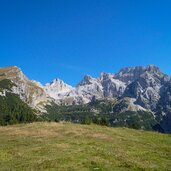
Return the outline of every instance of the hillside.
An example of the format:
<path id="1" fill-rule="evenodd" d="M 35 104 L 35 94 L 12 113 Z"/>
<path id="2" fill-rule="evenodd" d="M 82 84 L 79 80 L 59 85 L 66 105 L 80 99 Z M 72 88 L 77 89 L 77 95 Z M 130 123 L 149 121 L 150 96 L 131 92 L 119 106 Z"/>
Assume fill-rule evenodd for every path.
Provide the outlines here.
<path id="1" fill-rule="evenodd" d="M 167 170 L 171 170 L 171 136 L 166 134 L 164 135 L 159 133 L 133 130 L 124 128 L 112 128 L 93 125 L 83 125 L 67 123 L 55 123 L 53 122 L 49 123 L 45 122 L 43 123 L 24 124 L 2 127 L 0 127 L 0 167 L 2 171 L 7 170 L 15 170 L 19 171 L 28 170 L 57 170 L 61 171 L 72 170 L 80 171 L 93 170 L 124 170 L 122 171 L 131 170 L 157 170 L 161 171 Z"/>
<path id="2" fill-rule="evenodd" d="M 0 68 L 0 81 L 2 81 L 6 80 L 7 85 L 12 83 L 12 86 L 8 87 L 8 91 L 9 91 L 18 95 L 19 95 L 20 99 L 26 103 L 31 107 L 40 110 L 42 109 L 42 105 L 43 103 L 48 101 L 48 97 L 45 92 L 41 86 L 38 82 L 31 80 L 29 80 L 25 74 L 21 71 L 21 69 L 15 66 L 10 66 L 8 67 Z M 5 86 L 1 87 L 0 88 L 0 91 L 3 91 L 4 96 L 7 90 L 6 86 L 4 87 Z M 3 84 L 1 82 L 0 87 Z"/>
<path id="3" fill-rule="evenodd" d="M 142 111 L 124 110 L 124 108 L 128 108 L 128 106 L 130 102 L 125 100 L 119 102 L 116 100 L 108 101 L 110 100 L 97 100 L 95 101 L 87 104 L 79 105 L 65 106 L 61 106 L 54 104 L 48 105 L 46 109 L 47 113 L 46 113 L 41 117 L 43 117 L 47 120 L 56 121 L 67 121 L 75 123 L 89 124 L 94 123 L 99 125 L 103 125 L 113 127 L 125 127 L 137 129 L 152 130 L 156 130 L 162 132 L 164 132 L 163 131 L 159 125 L 159 123 L 157 120 L 157 116 L 155 119 L 152 112 L 146 111 Z"/>
<path id="4" fill-rule="evenodd" d="M 15 84 L 9 80 L 7 79 L 5 79 L 0 81 L 0 125 L 4 125 L 20 123 L 32 122 L 36 120 L 37 119 L 36 112 L 36 111 L 31 108 L 28 104 L 21 100 L 19 96 L 17 94 L 13 93 L 10 92 L 12 86 L 15 86 Z"/>

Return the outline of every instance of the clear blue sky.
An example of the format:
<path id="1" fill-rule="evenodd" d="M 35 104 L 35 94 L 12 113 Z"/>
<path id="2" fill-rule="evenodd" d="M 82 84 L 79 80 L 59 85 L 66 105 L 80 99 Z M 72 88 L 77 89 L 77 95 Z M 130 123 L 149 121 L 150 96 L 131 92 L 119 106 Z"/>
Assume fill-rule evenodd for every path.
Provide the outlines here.
<path id="1" fill-rule="evenodd" d="M 153 64 L 158 65 L 166 74 L 171 75 L 171 0 L 14 0 L 0 0 L 0 67 L 12 65 L 18 65 L 29 78 L 37 80 L 43 83 L 49 82 L 54 78 L 58 77 L 70 84 L 75 85 L 86 73 L 96 77 L 102 71 L 115 73 L 122 67 Z"/>

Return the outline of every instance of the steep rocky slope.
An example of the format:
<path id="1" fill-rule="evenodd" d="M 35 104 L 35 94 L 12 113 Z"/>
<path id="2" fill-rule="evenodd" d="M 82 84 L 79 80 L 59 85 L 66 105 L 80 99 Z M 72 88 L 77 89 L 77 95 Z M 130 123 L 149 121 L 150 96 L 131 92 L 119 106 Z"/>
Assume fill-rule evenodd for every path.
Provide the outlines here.
<path id="1" fill-rule="evenodd" d="M 146 67 L 133 67 L 121 69 L 119 73 L 115 74 L 103 73 L 102 72 L 99 78 L 94 78 L 90 76 L 86 75 L 75 88 L 67 85 L 62 82 L 63 86 L 62 87 L 60 81 L 51 84 L 45 87 L 47 93 L 50 92 L 49 95 L 57 100 L 64 101 L 70 98 L 70 103 L 67 105 L 74 104 L 78 104 L 87 103 L 91 101 L 94 96 L 96 99 L 109 98 L 120 98 L 129 97 L 135 99 L 135 104 L 140 105 L 146 109 L 155 110 L 156 107 L 161 96 L 161 91 L 162 87 L 169 82 L 170 82 L 170 78 L 159 70 L 159 68 L 153 65 L 150 65 Z"/>
<path id="2" fill-rule="evenodd" d="M 9 80 L 13 83 L 14 83 L 10 90 L 5 89 L 2 91 L 5 96 L 5 91 L 9 91 L 20 96 L 21 100 L 22 100 L 31 106 L 31 107 L 39 109 L 43 109 L 43 103 L 49 102 L 47 101 L 51 99 L 50 98 L 49 95 L 47 95 L 43 87 L 36 82 L 37 81 L 32 81 L 27 78 L 19 68 L 15 66 L 12 66 L 10 67 L 1 68 L 0 71 L 0 80 L 5 80 L 5 79 Z"/>

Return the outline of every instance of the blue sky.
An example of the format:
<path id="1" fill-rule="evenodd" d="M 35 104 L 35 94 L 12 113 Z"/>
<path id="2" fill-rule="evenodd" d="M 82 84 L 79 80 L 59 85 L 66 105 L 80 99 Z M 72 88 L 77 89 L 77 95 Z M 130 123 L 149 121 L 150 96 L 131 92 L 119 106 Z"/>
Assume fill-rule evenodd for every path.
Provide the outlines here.
<path id="1" fill-rule="evenodd" d="M 19 66 L 30 79 L 34 79 L 44 83 L 49 82 L 55 78 L 60 78 L 69 84 L 74 85 L 79 82 L 86 73 L 96 77 L 103 71 L 114 73 L 123 67 L 132 66 L 154 64 L 160 67 L 163 72 L 171 75 L 171 9 L 171 0 L 91 0 L 10 0 L 0 0 L 0 67 L 15 65 Z"/>

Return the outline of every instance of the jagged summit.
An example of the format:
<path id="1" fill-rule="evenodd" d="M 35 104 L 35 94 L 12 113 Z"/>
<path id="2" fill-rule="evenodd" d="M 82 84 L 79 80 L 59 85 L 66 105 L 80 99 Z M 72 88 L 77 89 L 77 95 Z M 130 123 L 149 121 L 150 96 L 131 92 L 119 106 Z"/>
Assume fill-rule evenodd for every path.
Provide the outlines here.
<path id="1" fill-rule="evenodd" d="M 56 83 L 56 85 L 60 84 L 62 84 L 60 85 L 65 84 L 64 81 L 58 78 L 53 79 L 50 83 L 46 83 L 45 86 L 50 85 L 55 85 Z"/>
<path id="2" fill-rule="evenodd" d="M 69 85 L 65 83 L 61 80 L 58 78 L 54 79 L 51 83 L 47 83 L 44 87 L 44 89 L 46 93 L 47 94 L 51 97 L 55 99 L 55 100 L 60 98 L 61 95 L 66 93 L 72 90 L 73 89 L 72 86 Z"/>
<path id="3" fill-rule="evenodd" d="M 127 67 L 120 70 L 115 76 L 115 78 L 120 80 L 128 84 L 133 81 L 137 79 L 144 71 L 145 73 L 145 67 L 141 66 L 137 66 L 135 67 Z"/>
<path id="4" fill-rule="evenodd" d="M 100 81 L 105 80 L 110 78 L 114 78 L 114 74 L 111 73 L 101 72 L 99 78 Z"/>
<path id="5" fill-rule="evenodd" d="M 131 67 L 127 67 L 121 68 L 119 72 L 118 73 L 133 72 L 131 71 L 138 70 L 145 70 L 146 67 L 142 66 L 129 66 Z"/>
<path id="6" fill-rule="evenodd" d="M 123 68 L 114 76 L 117 77 L 122 77 L 131 76 L 135 76 L 133 77 L 139 76 L 145 72 L 148 71 L 146 72 L 156 73 L 154 72 L 158 73 L 162 73 L 160 69 L 155 65 L 152 64 L 148 65 L 146 67 L 142 66 L 128 67 Z"/>
<path id="7" fill-rule="evenodd" d="M 150 70 L 153 71 L 160 71 L 159 67 L 155 66 L 157 65 L 151 64 L 147 66 L 146 69 L 150 71 Z"/>
<path id="8" fill-rule="evenodd" d="M 71 88 L 73 87 L 65 83 L 64 82 L 64 81 L 58 78 L 57 78 L 53 80 L 49 83 L 45 84 L 45 87 L 49 87 L 47 86 L 54 87 L 58 87 L 58 91 L 64 90 L 62 89 L 64 88 L 68 88 L 66 87 Z"/>
<path id="9" fill-rule="evenodd" d="M 156 106 L 158 101 L 160 98 L 160 90 L 166 83 L 170 81 L 170 79 L 167 75 L 163 74 L 157 66 L 153 65 L 149 65 L 145 67 L 144 66 L 128 67 L 122 69 L 116 74 L 112 73 L 108 73 L 102 72 L 98 78 L 94 78 L 89 75 L 85 75 L 84 77 L 76 87 L 73 87 L 65 83 L 58 78 L 54 79 L 51 83 L 48 83 L 44 86 L 35 81 L 30 81 L 22 72 L 19 68 L 15 66 L 11 66 L 3 68 L 0 68 L 0 79 L 9 79 L 17 84 L 17 88 L 13 88 L 15 93 L 20 94 L 21 97 L 26 101 L 33 96 L 33 92 L 37 91 L 43 95 L 53 99 L 56 101 L 64 101 L 69 98 L 70 104 L 75 103 L 77 104 L 90 102 L 94 95 L 97 99 L 106 98 L 114 98 L 123 97 L 127 96 L 136 99 L 135 103 L 141 103 L 142 107 L 151 108 L 151 106 Z M 30 101 L 35 101 L 34 99 Z M 25 95 L 22 93 L 25 92 Z"/>
<path id="10" fill-rule="evenodd" d="M 77 104 L 85 102 L 86 103 L 90 101 L 94 95 L 97 99 L 100 98 L 115 98 L 120 97 L 126 94 L 126 95 L 130 96 L 128 92 L 130 92 L 129 84 L 130 85 L 139 84 L 143 86 L 137 91 L 141 92 L 144 87 L 144 84 L 147 84 L 147 92 L 150 92 L 149 87 L 153 86 L 151 87 L 155 90 L 152 90 L 159 92 L 159 88 L 163 82 L 164 80 L 164 82 L 169 80 L 159 69 L 159 68 L 154 65 L 148 65 L 147 67 L 141 66 L 131 67 L 127 67 L 122 69 L 117 73 L 116 74 L 112 73 L 108 73 L 102 72 L 98 78 L 93 78 L 93 77 L 89 75 L 85 75 L 84 77 L 78 84 L 75 88 L 69 85 L 58 79 L 53 80 L 50 84 L 46 84 L 45 89 L 46 92 L 52 97 L 59 100 L 65 101 L 65 99 L 71 97 Z M 135 92 L 133 92 L 131 97 L 135 97 L 135 93 L 136 95 L 136 99 L 139 93 Z M 146 83 L 142 79 L 147 80 Z M 149 95 L 148 95 L 144 97 L 148 97 L 149 99 Z M 72 105 L 72 101 L 71 99 L 71 103 Z"/>
<path id="11" fill-rule="evenodd" d="M 89 75 L 85 75 L 84 78 L 79 82 L 81 83 L 78 83 L 77 87 L 80 86 L 88 85 L 93 83 L 94 79 L 95 81 L 96 79 Z"/>

